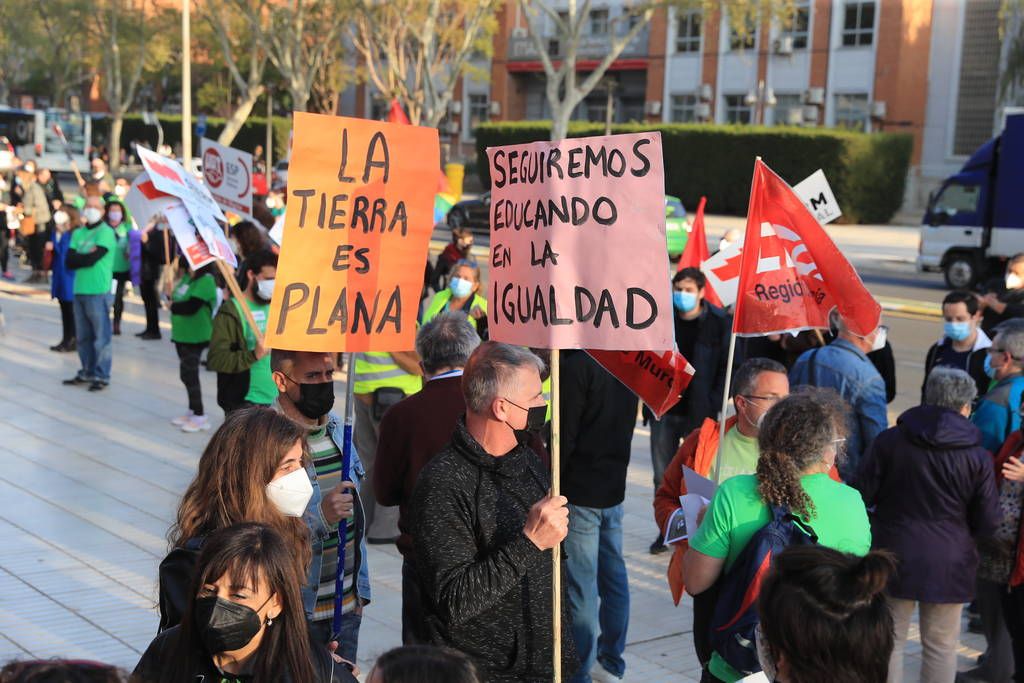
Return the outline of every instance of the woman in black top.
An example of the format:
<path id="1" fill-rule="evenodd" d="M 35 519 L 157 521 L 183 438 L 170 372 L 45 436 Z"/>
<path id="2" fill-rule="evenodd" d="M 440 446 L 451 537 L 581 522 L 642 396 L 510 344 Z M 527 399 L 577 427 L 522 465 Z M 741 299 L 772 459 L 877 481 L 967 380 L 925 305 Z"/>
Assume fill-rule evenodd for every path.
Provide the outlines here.
<path id="1" fill-rule="evenodd" d="M 147 649 L 133 672 L 132 680 L 139 683 L 183 683 L 199 680 L 213 680 L 231 683 L 266 681 L 293 683 L 351 683 L 355 680 L 347 666 L 309 638 L 299 590 L 304 578 L 297 575 L 290 545 L 270 526 L 247 522 L 227 527 L 210 535 L 203 545 L 190 601 L 180 624 L 159 634 Z"/>

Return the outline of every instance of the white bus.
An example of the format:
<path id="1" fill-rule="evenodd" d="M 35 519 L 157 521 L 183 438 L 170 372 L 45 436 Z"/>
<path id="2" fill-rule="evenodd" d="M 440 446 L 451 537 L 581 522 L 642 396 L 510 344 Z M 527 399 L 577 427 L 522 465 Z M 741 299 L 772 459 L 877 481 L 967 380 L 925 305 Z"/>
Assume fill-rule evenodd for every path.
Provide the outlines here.
<path id="1" fill-rule="evenodd" d="M 92 146 L 92 117 L 86 112 L 75 113 L 60 109 L 31 110 L 0 107 L 0 136 L 7 137 L 15 149 L 16 154 L 22 161 L 35 160 L 38 166 L 56 172 L 72 170 L 72 163 L 56 131 L 57 125 L 61 128 L 67 141 L 71 155 L 81 172 L 86 173 L 89 168 L 88 154 Z"/>

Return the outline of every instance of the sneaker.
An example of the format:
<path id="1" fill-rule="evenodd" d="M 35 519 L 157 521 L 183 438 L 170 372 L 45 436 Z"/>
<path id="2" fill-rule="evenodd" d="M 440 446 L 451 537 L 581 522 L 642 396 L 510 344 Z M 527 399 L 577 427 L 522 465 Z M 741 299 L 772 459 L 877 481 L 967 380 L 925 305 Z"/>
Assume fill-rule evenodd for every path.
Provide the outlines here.
<path id="1" fill-rule="evenodd" d="M 652 555 L 658 555 L 664 553 L 668 551 L 668 547 L 664 545 L 664 541 L 663 536 L 659 533 L 658 537 L 651 544 L 649 548 L 649 553 Z"/>
<path id="2" fill-rule="evenodd" d="M 190 409 L 185 415 L 172 419 L 171 423 L 176 426 L 181 427 L 185 425 L 192 418 L 194 414 Z"/>
<path id="3" fill-rule="evenodd" d="M 72 378 L 68 379 L 62 381 L 62 384 L 71 386 L 74 385 L 81 385 L 90 383 L 92 380 L 81 375 L 77 375 Z"/>
<path id="4" fill-rule="evenodd" d="M 622 680 L 621 677 L 615 675 L 607 670 L 600 663 L 596 663 L 589 673 L 592 681 L 596 683 L 617 683 Z"/>
<path id="5" fill-rule="evenodd" d="M 138 335 L 140 339 L 145 340 L 159 340 L 162 338 L 160 332 L 145 332 Z"/>
<path id="6" fill-rule="evenodd" d="M 210 424 L 207 416 L 198 416 L 192 415 L 181 427 L 181 431 L 189 433 L 195 433 L 201 431 L 207 431 L 211 429 L 211 424 Z"/>
<path id="7" fill-rule="evenodd" d="M 61 352 L 65 351 L 66 342 L 62 341 L 57 344 L 49 347 L 49 350 L 56 352 Z"/>
<path id="8" fill-rule="evenodd" d="M 91 392 L 97 392 L 102 390 L 106 388 L 108 384 L 107 382 L 100 380 L 94 380 L 87 389 Z"/>

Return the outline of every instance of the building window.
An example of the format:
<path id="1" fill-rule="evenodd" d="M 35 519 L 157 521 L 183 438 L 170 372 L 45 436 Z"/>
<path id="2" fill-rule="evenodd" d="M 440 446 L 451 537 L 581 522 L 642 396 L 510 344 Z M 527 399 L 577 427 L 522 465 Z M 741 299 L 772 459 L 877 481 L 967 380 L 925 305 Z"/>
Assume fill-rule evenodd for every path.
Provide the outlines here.
<path id="1" fill-rule="evenodd" d="M 673 122 L 685 123 L 686 122 L 695 122 L 697 119 L 696 115 L 697 97 L 695 94 L 677 94 L 671 96 L 671 101 L 670 120 Z"/>
<path id="2" fill-rule="evenodd" d="M 606 9 L 598 9 L 590 11 L 589 22 L 589 29 L 590 35 L 599 36 L 607 35 L 609 31 L 609 11 Z"/>
<path id="3" fill-rule="evenodd" d="M 865 131 L 867 126 L 868 118 L 868 94 L 836 94 L 835 99 L 835 126 L 854 130 Z"/>
<path id="4" fill-rule="evenodd" d="M 873 38 L 875 11 L 875 2 L 848 2 L 845 6 L 842 42 L 842 46 L 870 46 L 873 42 Z"/>
<path id="5" fill-rule="evenodd" d="M 678 18 L 676 40 L 676 53 L 700 52 L 701 44 L 701 24 L 702 16 L 700 10 L 692 10 L 684 13 Z"/>
<path id="6" fill-rule="evenodd" d="M 803 104 L 802 103 L 802 94 L 798 93 L 776 94 L 776 104 L 774 108 L 774 125 L 800 125 L 802 121 Z"/>
<path id="7" fill-rule="evenodd" d="M 744 94 L 724 95 L 725 105 L 725 119 L 726 123 L 739 124 L 748 124 L 752 123 L 753 117 L 753 107 L 745 103 L 746 95 Z"/>
<path id="8" fill-rule="evenodd" d="M 756 45 L 757 31 L 757 25 L 756 20 L 748 17 L 746 21 L 745 32 L 745 37 L 741 37 L 735 29 L 730 26 L 729 48 L 733 51 L 754 49 Z"/>
<path id="9" fill-rule="evenodd" d="M 490 117 L 489 102 L 489 98 L 487 94 L 469 94 L 468 99 L 469 123 L 469 129 L 467 133 L 472 134 L 476 127 L 482 123 L 489 121 Z"/>
<path id="10" fill-rule="evenodd" d="M 807 49 L 809 40 L 810 12 L 810 0 L 798 0 L 794 5 L 794 14 L 788 27 L 781 31 L 780 37 L 791 37 L 794 49 Z"/>

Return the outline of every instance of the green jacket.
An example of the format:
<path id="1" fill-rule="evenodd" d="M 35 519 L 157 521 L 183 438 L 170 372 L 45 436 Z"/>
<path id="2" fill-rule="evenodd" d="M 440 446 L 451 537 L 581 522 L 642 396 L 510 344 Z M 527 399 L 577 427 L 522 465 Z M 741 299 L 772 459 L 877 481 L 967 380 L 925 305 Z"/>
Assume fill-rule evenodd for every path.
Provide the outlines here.
<path id="1" fill-rule="evenodd" d="M 254 350 L 249 350 L 242 321 L 239 316 L 238 309 L 229 298 L 224 300 L 213 320 L 213 326 L 207 361 L 208 368 L 219 373 L 239 373 L 249 370 L 257 360 Z"/>

